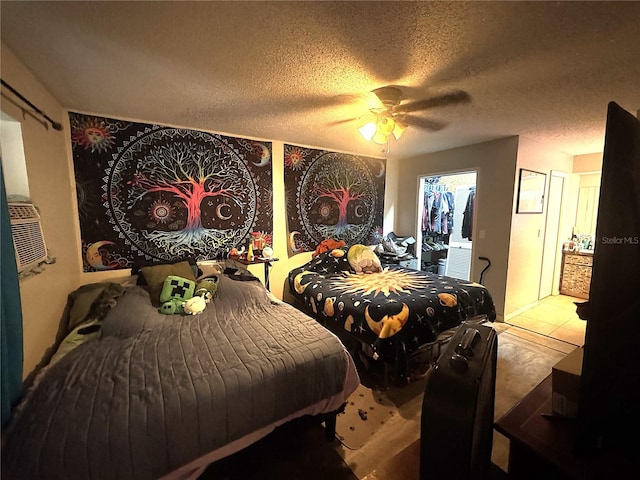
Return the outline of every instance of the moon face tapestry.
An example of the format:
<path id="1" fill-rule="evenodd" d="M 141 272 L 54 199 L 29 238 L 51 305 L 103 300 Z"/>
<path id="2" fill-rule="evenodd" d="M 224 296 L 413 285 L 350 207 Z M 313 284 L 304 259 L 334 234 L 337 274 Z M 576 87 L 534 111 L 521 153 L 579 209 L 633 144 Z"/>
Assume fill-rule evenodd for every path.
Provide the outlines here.
<path id="1" fill-rule="evenodd" d="M 155 263 L 166 263 L 188 258 L 197 260 L 218 258 L 234 247 L 248 244 L 251 233 L 260 232 L 267 243 L 272 244 L 273 220 L 272 143 L 231 137 L 201 131 L 125 121 L 70 112 L 71 138 L 82 244 L 83 268 L 85 272 L 130 268 Z"/>
<path id="2" fill-rule="evenodd" d="M 382 235 L 386 165 L 386 160 L 343 153 L 339 153 L 284 144 L 284 174 L 289 252 L 293 254 L 306 251 L 313 251 L 319 243 L 326 239 L 344 240 L 347 245 L 362 243 L 370 245 L 380 243 Z"/>

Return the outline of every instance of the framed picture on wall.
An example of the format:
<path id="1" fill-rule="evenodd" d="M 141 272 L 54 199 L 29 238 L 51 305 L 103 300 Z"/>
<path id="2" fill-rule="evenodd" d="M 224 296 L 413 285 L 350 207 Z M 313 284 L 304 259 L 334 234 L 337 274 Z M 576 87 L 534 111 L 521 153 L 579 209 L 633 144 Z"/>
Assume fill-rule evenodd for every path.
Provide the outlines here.
<path id="1" fill-rule="evenodd" d="M 516 213 L 543 213 L 546 179 L 546 174 L 521 168 L 519 172 L 519 180 L 517 200 Z"/>

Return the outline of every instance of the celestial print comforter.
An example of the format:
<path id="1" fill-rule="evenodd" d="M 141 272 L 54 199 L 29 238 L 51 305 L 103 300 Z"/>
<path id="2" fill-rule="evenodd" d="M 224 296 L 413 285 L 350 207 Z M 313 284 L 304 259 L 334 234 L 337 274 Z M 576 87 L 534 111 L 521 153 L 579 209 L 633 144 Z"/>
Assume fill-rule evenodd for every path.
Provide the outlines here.
<path id="1" fill-rule="evenodd" d="M 491 295 L 485 287 L 475 282 L 397 267 L 388 267 L 377 273 L 357 274 L 350 268 L 346 256 L 334 257 L 328 252 L 318 256 L 306 264 L 289 272 L 288 279 L 291 293 L 301 308 L 330 330 L 338 334 L 346 333 L 372 348 L 375 357 L 395 364 L 399 354 L 407 358 L 422 346 L 436 341 L 442 332 L 460 325 L 464 321 L 483 314 L 490 322 L 496 318 L 495 308 Z"/>

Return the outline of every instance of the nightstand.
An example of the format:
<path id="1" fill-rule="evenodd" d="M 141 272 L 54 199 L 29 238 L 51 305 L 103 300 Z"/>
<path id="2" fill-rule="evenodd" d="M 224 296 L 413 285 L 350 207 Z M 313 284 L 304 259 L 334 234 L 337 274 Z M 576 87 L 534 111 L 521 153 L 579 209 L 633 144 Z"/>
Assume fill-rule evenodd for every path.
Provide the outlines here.
<path id="1" fill-rule="evenodd" d="M 229 260 L 246 266 L 253 265 L 264 264 L 264 275 L 265 287 L 268 291 L 270 290 L 269 275 L 272 262 L 279 261 L 279 258 L 262 258 L 258 257 L 251 261 L 235 257 L 229 257 Z"/>

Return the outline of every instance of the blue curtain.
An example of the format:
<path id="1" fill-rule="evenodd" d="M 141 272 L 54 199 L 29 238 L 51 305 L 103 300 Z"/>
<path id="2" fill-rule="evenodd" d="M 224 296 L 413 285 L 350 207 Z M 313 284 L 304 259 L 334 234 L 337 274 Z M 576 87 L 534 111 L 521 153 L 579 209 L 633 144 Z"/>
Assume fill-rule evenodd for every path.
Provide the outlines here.
<path id="1" fill-rule="evenodd" d="M 22 317 L 18 274 L 12 237 L 3 173 L 0 164 L 0 182 L 1 186 L 0 199 L 1 234 L 0 241 L 0 267 L 1 271 L 0 288 L 0 332 L 1 342 L 0 346 L 1 366 L 0 376 L 1 386 L 0 397 L 1 401 L 2 427 L 5 426 L 10 417 L 12 406 L 20 399 L 22 388 L 23 351 Z"/>

